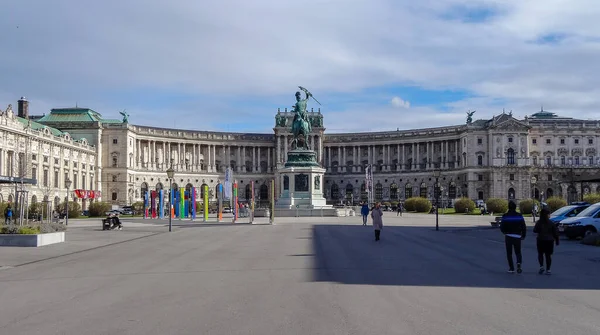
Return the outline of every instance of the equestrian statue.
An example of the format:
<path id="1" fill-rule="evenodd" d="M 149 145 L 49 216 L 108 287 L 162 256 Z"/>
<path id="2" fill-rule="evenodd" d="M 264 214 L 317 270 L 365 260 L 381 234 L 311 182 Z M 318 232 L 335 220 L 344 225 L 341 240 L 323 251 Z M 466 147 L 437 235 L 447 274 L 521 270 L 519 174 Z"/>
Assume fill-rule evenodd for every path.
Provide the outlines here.
<path id="1" fill-rule="evenodd" d="M 301 94 L 298 90 L 295 95 L 297 101 L 291 111 L 295 113 L 292 125 L 292 132 L 293 136 L 292 145 L 292 149 L 301 149 L 310 150 L 307 139 L 312 129 L 307 110 L 307 102 L 312 97 L 316 102 L 320 104 L 306 88 L 299 86 L 300 89 L 305 93 L 306 97 L 305 99 L 301 99 Z"/>

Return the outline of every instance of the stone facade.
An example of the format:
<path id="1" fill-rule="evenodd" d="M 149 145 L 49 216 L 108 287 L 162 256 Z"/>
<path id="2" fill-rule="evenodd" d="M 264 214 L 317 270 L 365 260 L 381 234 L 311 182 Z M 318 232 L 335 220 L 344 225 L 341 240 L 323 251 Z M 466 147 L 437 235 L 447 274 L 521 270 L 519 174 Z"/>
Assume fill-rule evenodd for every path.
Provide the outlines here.
<path id="1" fill-rule="evenodd" d="M 441 170 L 442 199 L 446 201 L 464 196 L 477 200 L 493 197 L 521 199 L 528 198 L 533 194 L 538 198 L 559 195 L 577 201 L 583 192 L 597 192 L 598 184 L 572 184 L 574 176 L 585 174 L 597 174 L 599 170 L 600 134 L 599 122 L 564 118 L 542 111 L 520 120 L 505 112 L 488 120 L 476 120 L 467 124 L 443 127 L 366 133 L 326 134 L 322 112 L 310 110 L 309 115 L 313 127 L 307 143 L 316 151 L 317 160 L 326 170 L 323 186 L 325 196 L 331 204 L 367 199 L 364 185 L 366 164 L 373 164 L 375 200 L 402 200 L 411 196 L 432 197 L 435 180 L 432 173 L 436 168 Z M 170 166 L 175 170 L 174 187 L 198 187 L 206 183 L 210 188 L 210 196 L 214 201 L 216 185 L 224 180 L 225 169 L 230 166 L 240 186 L 239 198 L 244 202 L 249 195 L 250 180 L 256 183 L 256 199 L 265 201 L 268 197 L 270 182 L 284 166 L 292 135 L 289 129 L 293 113 L 279 110 L 276 115 L 273 133 L 265 134 L 232 133 L 159 128 L 101 119 L 96 112 L 97 121 L 89 123 L 48 118 L 39 121 L 89 141 L 90 145 L 61 139 L 61 143 L 79 148 L 88 161 L 95 160 L 96 188 L 103 191 L 102 200 L 123 206 L 142 200 L 143 190 L 168 189 L 166 171 Z M 34 141 L 44 135 L 37 133 L 29 136 Z M 275 185 L 281 185 L 283 180 L 276 180 Z M 65 148 L 58 152 L 71 152 Z M 90 170 L 86 178 L 94 175 Z"/>

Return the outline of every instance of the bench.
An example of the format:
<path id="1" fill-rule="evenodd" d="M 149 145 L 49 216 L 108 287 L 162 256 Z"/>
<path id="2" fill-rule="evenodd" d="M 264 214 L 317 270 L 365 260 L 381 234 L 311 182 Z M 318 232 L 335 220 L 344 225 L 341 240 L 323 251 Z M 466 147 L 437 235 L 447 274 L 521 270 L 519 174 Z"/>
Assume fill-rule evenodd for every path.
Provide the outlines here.
<path id="1" fill-rule="evenodd" d="M 499 227 L 502 220 L 502 217 L 501 216 L 497 216 L 496 218 L 495 216 L 495 221 L 493 221 L 491 222 L 491 226 L 495 227 Z"/>

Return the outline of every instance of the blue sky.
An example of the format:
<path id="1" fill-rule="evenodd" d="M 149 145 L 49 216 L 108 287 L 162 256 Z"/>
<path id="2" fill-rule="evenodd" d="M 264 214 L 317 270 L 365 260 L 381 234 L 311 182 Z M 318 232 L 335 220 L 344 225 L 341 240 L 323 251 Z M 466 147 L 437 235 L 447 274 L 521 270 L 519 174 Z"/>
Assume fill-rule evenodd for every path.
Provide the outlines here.
<path id="1" fill-rule="evenodd" d="M 592 0 L 519 1 L 515 0 L 424 0 L 420 1 L 380 0 L 277 2 L 266 0 L 211 0 L 200 2 L 189 0 L 172 0 L 167 7 L 159 0 L 105 1 L 91 4 L 73 0 L 57 0 L 50 4 L 21 1 L 4 5 L 4 20 L 0 21 L 1 41 L 5 51 L 0 54 L 0 106 L 15 105 L 20 95 L 29 98 L 33 114 L 47 113 L 52 108 L 78 105 L 92 108 L 108 118 L 120 118 L 119 111 L 127 110 L 133 124 L 190 129 L 250 132 L 271 132 L 277 108 L 291 107 L 298 84 L 307 87 L 321 103 L 327 129 L 331 132 L 358 132 L 433 127 L 465 123 L 466 111 L 476 110 L 475 118 L 489 118 L 505 109 L 519 118 L 536 112 L 542 104 L 548 110 L 562 115 L 590 119 L 600 119 L 600 68 L 597 61 L 600 55 L 599 6 Z M 315 102 L 308 107 L 319 108 Z"/>

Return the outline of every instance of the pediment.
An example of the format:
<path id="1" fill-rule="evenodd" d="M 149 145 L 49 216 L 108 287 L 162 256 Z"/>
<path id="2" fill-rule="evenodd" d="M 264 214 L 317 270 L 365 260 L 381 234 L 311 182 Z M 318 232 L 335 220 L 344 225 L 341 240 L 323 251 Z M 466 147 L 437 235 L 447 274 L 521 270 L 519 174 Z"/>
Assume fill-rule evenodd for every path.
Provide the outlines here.
<path id="1" fill-rule="evenodd" d="M 511 117 L 503 120 L 500 120 L 493 126 L 490 128 L 501 130 L 518 131 L 522 131 L 527 130 L 531 128 L 530 126 L 518 120 Z"/>

